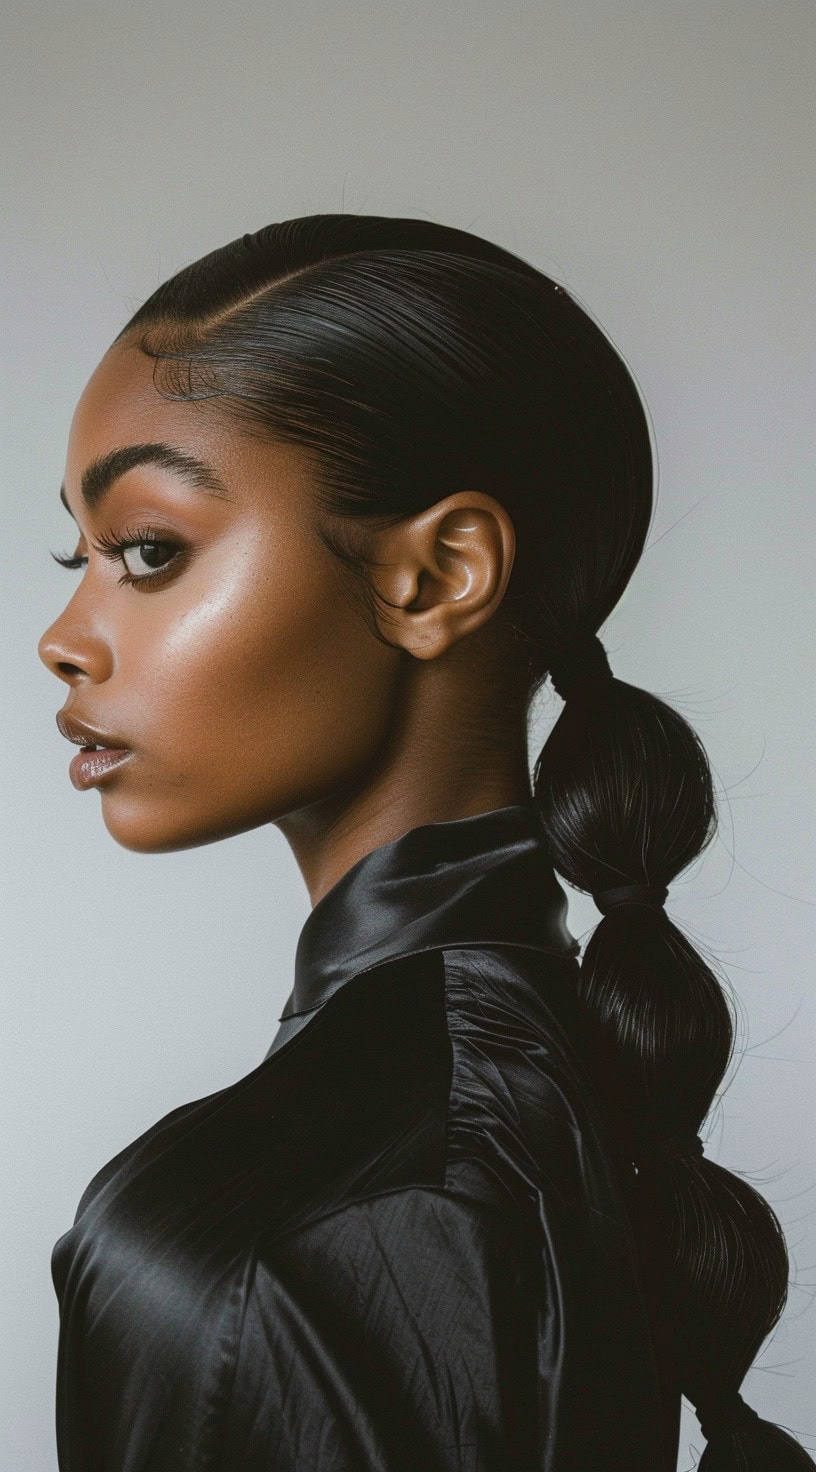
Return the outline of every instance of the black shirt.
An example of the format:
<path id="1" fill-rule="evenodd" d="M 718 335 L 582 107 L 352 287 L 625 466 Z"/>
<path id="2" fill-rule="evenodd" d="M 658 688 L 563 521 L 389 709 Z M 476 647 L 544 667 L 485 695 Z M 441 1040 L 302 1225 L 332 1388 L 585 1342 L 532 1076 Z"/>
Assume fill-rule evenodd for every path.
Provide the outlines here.
<path id="1" fill-rule="evenodd" d="M 53 1247 L 52 1274 L 60 1308 L 56 1411 L 60 1472 L 624 1472 L 663 1472 L 676 1466 L 680 1396 L 649 1330 L 643 1277 L 625 1185 L 627 1175 L 583 1059 L 575 988 L 579 947 L 565 926 L 567 901 L 550 864 L 534 807 L 524 804 L 416 828 L 363 857 L 316 903 L 299 935 L 292 992 L 267 1057 L 239 1082 L 171 1111 L 98 1171 L 80 1200 L 74 1224 Z"/>

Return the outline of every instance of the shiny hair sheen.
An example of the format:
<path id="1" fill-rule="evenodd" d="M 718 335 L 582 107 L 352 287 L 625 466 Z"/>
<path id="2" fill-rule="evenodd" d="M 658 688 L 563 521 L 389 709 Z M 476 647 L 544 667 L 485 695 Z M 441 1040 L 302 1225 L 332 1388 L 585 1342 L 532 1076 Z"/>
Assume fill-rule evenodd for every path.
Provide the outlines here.
<path id="1" fill-rule="evenodd" d="M 529 705 L 559 655 L 579 634 L 595 632 L 617 604 L 642 553 L 653 509 L 653 465 L 647 418 L 633 378 L 608 338 L 564 288 L 517 256 L 469 232 L 410 218 L 324 214 L 276 222 L 209 252 L 159 286 L 118 333 L 155 359 L 154 382 L 169 397 L 210 400 L 250 432 L 302 446 L 313 466 L 321 535 L 367 594 L 365 526 L 389 525 L 464 487 L 489 492 L 507 508 L 515 526 L 518 550 L 496 624 L 512 642 Z M 733 1053 L 734 1029 L 729 1003 L 714 973 L 665 912 L 623 905 L 600 920 L 585 948 L 578 983 L 592 1067 L 632 1173 L 630 1196 L 654 1330 L 675 1340 L 682 1391 L 698 1407 L 736 1390 L 782 1312 L 788 1291 L 788 1257 L 782 1228 L 769 1203 L 745 1181 L 704 1156 L 645 1161 L 649 1148 L 662 1139 L 700 1130 Z M 710 766 L 700 739 L 681 715 L 662 699 L 622 680 L 587 682 L 567 701 L 534 767 L 534 795 L 554 867 L 571 885 L 588 893 L 629 882 L 668 886 L 713 839 L 717 818 Z M 787 1431 L 760 1418 L 711 1440 L 699 1464 L 701 1472 L 785 1472 L 816 1465 Z"/>

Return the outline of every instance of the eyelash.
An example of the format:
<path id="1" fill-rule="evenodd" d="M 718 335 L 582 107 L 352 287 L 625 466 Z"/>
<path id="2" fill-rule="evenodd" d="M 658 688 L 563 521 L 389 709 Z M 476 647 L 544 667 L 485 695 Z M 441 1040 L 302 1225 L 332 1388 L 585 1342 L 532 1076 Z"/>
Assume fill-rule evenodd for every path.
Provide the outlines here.
<path id="1" fill-rule="evenodd" d="M 181 553 L 184 549 L 182 544 L 172 539 L 160 536 L 153 527 L 148 525 L 134 528 L 125 528 L 122 538 L 102 534 L 92 545 L 101 555 L 114 561 L 121 558 L 122 553 L 131 548 L 145 545 L 170 547 Z M 172 570 L 176 569 L 179 557 L 174 557 L 168 564 L 145 575 L 136 576 L 127 571 L 118 580 L 118 585 L 137 585 L 152 584 L 166 576 Z M 75 553 L 70 556 L 62 556 L 51 554 L 60 565 L 69 569 L 79 569 L 88 558 Z"/>

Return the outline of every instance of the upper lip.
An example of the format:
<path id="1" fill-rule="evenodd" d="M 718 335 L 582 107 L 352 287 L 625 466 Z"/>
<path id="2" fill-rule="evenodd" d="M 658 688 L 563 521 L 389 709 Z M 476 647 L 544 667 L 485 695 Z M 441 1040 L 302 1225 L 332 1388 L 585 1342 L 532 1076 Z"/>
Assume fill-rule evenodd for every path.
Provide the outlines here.
<path id="1" fill-rule="evenodd" d="M 56 717 L 56 723 L 61 734 L 68 740 L 81 746 L 90 746 L 97 745 L 102 747 L 127 749 L 126 744 L 110 734 L 100 730 L 64 711 L 59 711 Z"/>

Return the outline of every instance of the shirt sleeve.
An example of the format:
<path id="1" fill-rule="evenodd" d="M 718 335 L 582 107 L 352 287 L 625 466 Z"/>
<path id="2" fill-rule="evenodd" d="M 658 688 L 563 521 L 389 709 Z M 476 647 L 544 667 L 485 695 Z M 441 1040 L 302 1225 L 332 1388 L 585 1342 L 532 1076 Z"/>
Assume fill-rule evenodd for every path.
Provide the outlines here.
<path id="1" fill-rule="evenodd" d="M 547 1466 L 536 1458 L 540 1254 L 499 1210 L 436 1189 L 416 1187 L 390 1192 L 343 1208 L 287 1235 L 259 1252 L 247 1300 L 226 1422 L 223 1466 L 250 1472 L 455 1472 L 503 1472 Z"/>

